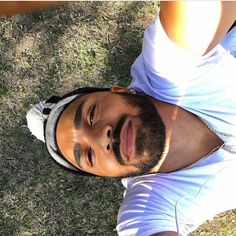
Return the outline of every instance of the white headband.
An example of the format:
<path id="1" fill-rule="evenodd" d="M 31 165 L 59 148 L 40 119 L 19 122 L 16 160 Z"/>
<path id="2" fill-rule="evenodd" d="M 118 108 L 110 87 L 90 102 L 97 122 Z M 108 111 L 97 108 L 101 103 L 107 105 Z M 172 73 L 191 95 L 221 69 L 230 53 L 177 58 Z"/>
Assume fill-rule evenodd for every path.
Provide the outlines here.
<path id="1" fill-rule="evenodd" d="M 27 125 L 32 134 L 38 139 L 46 143 L 46 146 L 50 155 L 51 155 L 56 162 L 65 167 L 72 170 L 79 171 L 79 170 L 67 161 L 65 159 L 60 153 L 57 147 L 56 140 L 56 128 L 57 122 L 61 114 L 64 110 L 67 104 L 68 104 L 76 98 L 83 94 L 77 94 L 79 95 L 74 95 L 63 99 L 57 103 L 48 103 L 44 101 L 37 104 L 32 107 L 27 113 L 26 117 L 27 121 Z M 49 115 L 44 115 L 44 109 L 49 109 L 51 110 Z M 44 128 L 45 122 L 46 120 L 46 125 Z"/>

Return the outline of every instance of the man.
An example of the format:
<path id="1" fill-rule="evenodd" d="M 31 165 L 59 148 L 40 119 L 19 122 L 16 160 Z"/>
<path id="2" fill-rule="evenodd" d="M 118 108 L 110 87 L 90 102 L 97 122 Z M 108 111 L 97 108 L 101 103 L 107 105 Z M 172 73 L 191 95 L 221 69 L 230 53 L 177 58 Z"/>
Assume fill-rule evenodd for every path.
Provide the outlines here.
<path id="1" fill-rule="evenodd" d="M 201 224 L 218 213 L 236 207 L 236 193 L 230 184 L 236 176 L 236 104 L 235 100 L 236 84 L 236 63 L 235 58 L 236 28 L 232 29 L 222 41 L 223 48 L 219 43 L 236 18 L 236 7 L 234 2 L 161 2 L 159 14 L 145 32 L 142 52 L 133 64 L 131 71 L 133 79 L 129 88 L 112 86 L 110 90 L 94 88 L 79 89 L 62 97 L 52 97 L 48 101 L 39 103 L 27 113 L 28 127 L 35 136 L 45 142 L 49 152 L 56 162 L 80 174 L 88 174 L 113 177 L 117 176 L 128 177 L 122 180 L 127 189 L 118 216 L 117 230 L 119 235 L 185 235 L 194 230 Z"/>

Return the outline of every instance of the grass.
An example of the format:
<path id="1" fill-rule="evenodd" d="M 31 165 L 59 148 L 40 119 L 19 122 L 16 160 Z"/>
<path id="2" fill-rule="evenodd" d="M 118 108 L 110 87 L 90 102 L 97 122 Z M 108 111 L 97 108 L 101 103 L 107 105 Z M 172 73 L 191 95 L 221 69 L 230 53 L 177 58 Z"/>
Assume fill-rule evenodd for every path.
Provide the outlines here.
<path id="1" fill-rule="evenodd" d="M 0 133 L 1 160 L 0 165 L 1 176 L 0 181 L 0 235 L 18 235 L 22 236 L 37 235 L 49 235 L 110 236 L 115 235 L 116 217 L 122 199 L 123 189 L 119 180 L 115 179 L 93 178 L 79 177 L 63 170 L 51 161 L 43 144 L 30 135 L 26 126 L 25 114 L 31 105 L 54 94 L 61 95 L 80 86 L 110 86 L 111 84 L 128 85 L 131 79 L 130 74 L 130 67 L 140 52 L 143 31 L 158 10 L 158 4 L 151 2 L 71 2 L 59 7 L 22 15 L 0 18 L 0 118 L 1 122 Z M 236 235 L 236 221 L 235 210 L 221 215 L 213 221 L 204 225 L 192 235 L 221 235 L 227 236 Z"/>

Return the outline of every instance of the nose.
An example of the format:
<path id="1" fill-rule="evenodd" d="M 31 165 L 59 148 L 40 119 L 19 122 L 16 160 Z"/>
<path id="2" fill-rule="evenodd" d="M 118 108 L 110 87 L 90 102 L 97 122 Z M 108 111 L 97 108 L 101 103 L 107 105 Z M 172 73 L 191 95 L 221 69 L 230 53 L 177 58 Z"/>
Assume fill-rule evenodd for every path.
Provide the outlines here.
<path id="1" fill-rule="evenodd" d="M 106 126 L 102 127 L 98 135 L 97 140 L 100 146 L 101 146 L 104 151 L 108 153 L 111 152 L 112 148 L 112 127 L 109 125 L 104 125 Z"/>

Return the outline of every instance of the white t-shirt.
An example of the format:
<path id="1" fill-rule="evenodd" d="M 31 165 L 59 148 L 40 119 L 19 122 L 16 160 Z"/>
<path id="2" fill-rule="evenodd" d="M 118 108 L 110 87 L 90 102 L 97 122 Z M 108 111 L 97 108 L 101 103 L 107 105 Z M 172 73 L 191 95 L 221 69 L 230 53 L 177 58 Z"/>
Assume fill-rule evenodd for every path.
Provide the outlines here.
<path id="1" fill-rule="evenodd" d="M 236 176 L 236 61 L 234 57 L 236 52 L 236 27 L 222 42 L 223 48 L 220 44 L 204 56 L 194 56 L 177 47 L 167 36 L 160 23 L 158 15 L 153 23 L 145 30 L 142 52 L 133 64 L 131 71 L 133 79 L 130 87 L 158 99 L 172 104 L 176 104 L 186 110 L 198 116 L 214 132 L 223 140 L 224 144 L 216 151 L 196 163 L 190 168 L 169 173 L 160 173 L 123 179 L 122 183 L 127 188 L 124 194 L 124 199 L 118 214 L 117 232 L 121 236 L 149 236 L 155 233 L 166 231 L 176 231 L 182 235 L 186 235 L 194 230 L 201 224 L 219 213 L 236 207 L 236 192 L 234 188 Z"/>

